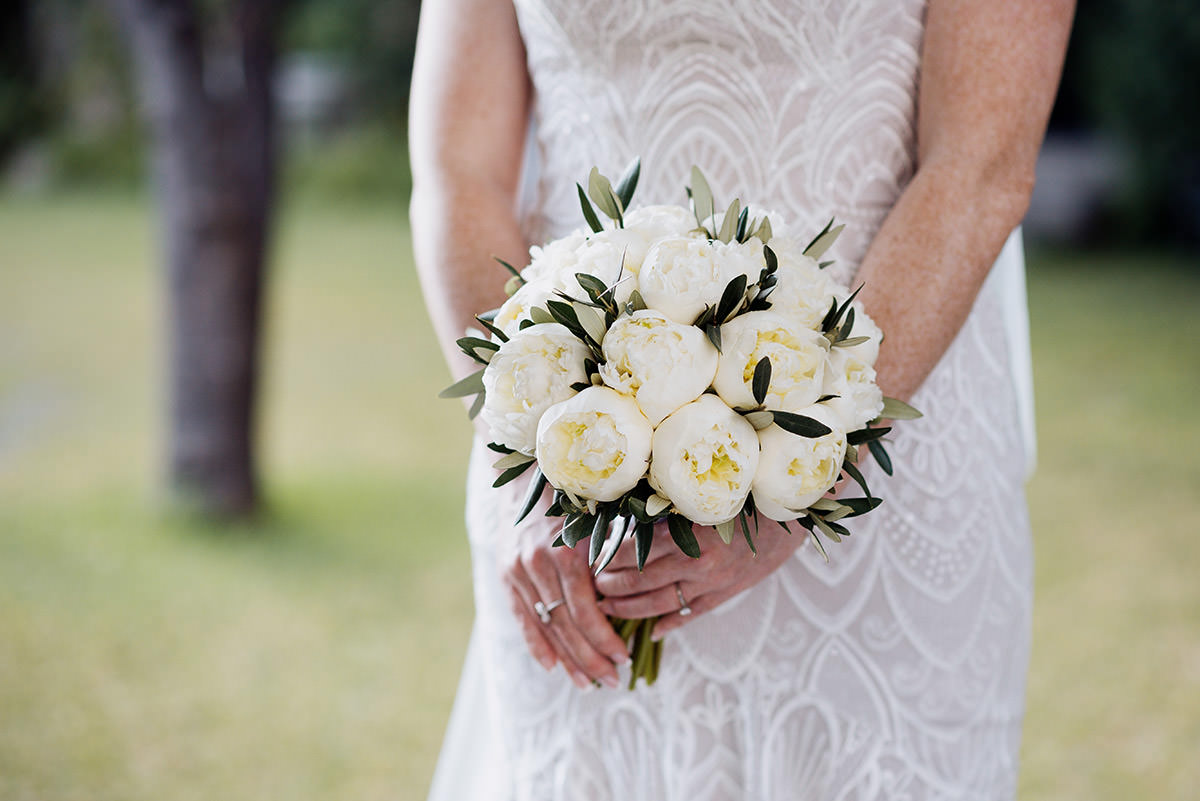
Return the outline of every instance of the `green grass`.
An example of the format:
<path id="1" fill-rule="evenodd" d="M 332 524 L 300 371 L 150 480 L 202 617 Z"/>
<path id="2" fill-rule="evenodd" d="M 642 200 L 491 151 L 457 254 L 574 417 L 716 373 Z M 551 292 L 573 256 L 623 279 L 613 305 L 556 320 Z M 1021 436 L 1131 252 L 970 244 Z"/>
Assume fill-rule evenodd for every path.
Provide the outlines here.
<path id="1" fill-rule="evenodd" d="M 262 437 L 270 512 L 260 525 L 220 533 L 163 516 L 156 487 L 162 349 L 152 228 L 137 200 L 79 196 L 32 200 L 0 199 L 0 799 L 420 799 L 431 774 L 470 624 L 469 564 L 461 520 L 461 474 L 468 434 L 459 405 L 433 398 L 445 379 L 412 274 L 405 214 L 399 206 L 292 206 L 284 212 L 272 285 Z M 1040 468 L 1030 492 L 1037 544 L 1038 592 L 1022 782 L 1023 799 L 1189 799 L 1200 781 L 1200 553 L 1200 424 L 1191 409 L 1200 389 L 1200 283 L 1161 258 L 1035 256 L 1030 275 L 1039 398 Z"/>

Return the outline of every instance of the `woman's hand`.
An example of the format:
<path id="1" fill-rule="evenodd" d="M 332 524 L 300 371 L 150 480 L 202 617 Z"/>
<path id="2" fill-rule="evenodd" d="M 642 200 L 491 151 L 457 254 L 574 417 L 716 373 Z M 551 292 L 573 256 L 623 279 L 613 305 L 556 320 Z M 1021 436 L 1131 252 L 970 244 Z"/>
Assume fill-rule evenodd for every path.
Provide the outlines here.
<path id="1" fill-rule="evenodd" d="M 630 619 L 663 616 L 655 626 L 653 638 L 657 639 L 758 583 L 783 564 L 805 540 L 807 533 L 799 525 L 792 525 L 790 533 L 777 523 L 760 517 L 758 533 L 753 536 L 758 554 L 753 554 L 739 529 L 729 546 L 722 541 L 714 528 L 695 526 L 694 531 L 701 550 L 700 558 L 691 558 L 665 543 L 659 544 L 657 557 L 653 552 L 640 574 L 634 561 L 633 548 L 627 544 L 595 581 L 597 589 L 605 596 L 598 606 L 606 614 Z M 680 592 L 691 610 L 689 615 L 681 615 Z M 654 538 L 666 539 L 669 535 L 663 524 Z"/>
<path id="2" fill-rule="evenodd" d="M 751 528 L 757 554 L 752 553 L 739 526 L 731 543 L 727 546 L 712 527 L 693 527 L 701 551 L 701 558 L 692 560 L 673 547 L 661 545 L 657 556 L 647 562 L 643 572 L 638 573 L 633 548 L 625 546 L 596 580 L 596 588 L 605 596 L 599 607 L 606 614 L 631 619 L 667 615 L 655 625 L 653 639 L 657 639 L 758 583 L 783 564 L 809 535 L 799 524 L 790 524 L 790 533 L 778 523 L 761 516 L 757 533 Z M 827 496 L 837 499 L 848 491 L 852 495 L 862 494 L 844 472 Z M 858 449 L 857 465 L 861 469 L 868 458 L 865 444 Z M 686 615 L 680 615 L 680 593 L 691 611 Z M 655 539 L 664 539 L 669 535 L 664 525 L 655 534 Z"/>
<path id="3" fill-rule="evenodd" d="M 561 530 L 562 518 L 545 518 L 544 512 L 548 505 L 548 492 L 540 504 L 511 532 L 505 532 L 497 546 L 498 566 L 510 592 L 513 609 L 532 654 L 548 671 L 561 662 L 573 682 L 584 688 L 594 680 L 615 688 L 619 681 L 615 665 L 629 661 L 627 649 L 597 604 L 596 587 L 588 564 L 586 547 L 573 550 L 564 546 L 551 546 Z M 549 622 L 544 622 L 535 607 L 539 603 L 548 607 L 563 601 L 548 612 Z M 524 496 L 524 482 L 514 481 L 499 491 L 518 491 Z"/>

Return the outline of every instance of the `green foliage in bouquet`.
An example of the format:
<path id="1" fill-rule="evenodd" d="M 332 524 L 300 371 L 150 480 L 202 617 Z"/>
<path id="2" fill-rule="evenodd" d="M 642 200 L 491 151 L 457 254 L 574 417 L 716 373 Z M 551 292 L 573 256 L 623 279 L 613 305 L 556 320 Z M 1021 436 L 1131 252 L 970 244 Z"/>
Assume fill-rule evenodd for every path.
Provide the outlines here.
<path id="1" fill-rule="evenodd" d="M 493 465 L 501 471 L 493 486 L 501 487 L 532 470 L 527 493 L 516 522 L 526 519 L 549 486 L 554 491 L 546 516 L 563 517 L 563 524 L 554 544 L 573 548 L 588 540 L 588 563 L 598 575 L 628 539 L 633 541 L 638 569 L 642 570 L 654 544 L 656 527 L 663 523 L 678 550 L 693 559 L 701 556 L 692 521 L 644 477 L 616 500 L 596 501 L 551 485 L 534 456 L 494 442 L 487 447 L 502 455 Z M 769 245 L 774 235 L 767 215 L 755 220 L 737 198 L 727 206 L 718 226 L 714 194 L 700 169 L 693 167 L 687 192 L 698 233 L 712 242 L 744 244 L 755 238 L 762 242 L 763 268 L 754 282 L 743 273 L 729 280 L 716 303 L 708 303 L 690 324 L 702 330 L 719 354 L 722 349 L 722 326 L 743 314 L 771 309 L 770 297 L 779 280 L 779 258 Z M 646 302 L 635 288 L 623 302 L 616 297 L 625 270 L 624 257 L 616 280 L 610 284 L 584 271 L 573 274 L 580 291 L 573 294 L 558 289 L 540 305 L 532 305 L 516 330 L 552 323 L 563 327 L 586 347 L 584 378 L 569 387 L 576 392 L 604 384 L 600 367 L 605 364 L 604 338 L 617 319 L 648 308 Z M 864 427 L 846 434 L 846 454 L 840 466 L 839 479 L 853 480 L 865 494 L 858 498 L 819 498 L 790 521 L 779 521 L 786 531 L 792 521 L 807 531 L 818 552 L 829 561 L 823 538 L 836 542 L 852 533 L 842 521 L 871 512 L 883 502 L 872 493 L 857 465 L 862 445 L 889 476 L 893 468 L 883 442 L 891 428 L 880 421 L 917 418 L 921 413 L 899 400 L 885 397 L 881 414 Z M 622 228 L 640 176 L 640 161 L 635 159 L 615 186 L 594 167 L 584 185 L 575 184 L 582 214 L 593 235 L 606 231 L 603 216 L 616 228 Z M 834 431 L 814 417 L 767 407 L 773 367 L 765 356 L 755 364 L 751 384 L 754 406 L 732 408 L 758 432 L 773 425 L 797 437 L 820 438 Z M 474 417 L 484 405 L 484 375 L 488 363 L 510 338 L 495 322 L 498 308 L 474 318 L 495 340 L 469 335 L 456 341 L 462 351 L 483 367 L 444 390 L 441 397 L 477 396 L 469 414 Z M 630 647 L 633 665 L 631 688 L 639 676 L 652 684 L 661 658 L 661 644 L 650 640 L 654 621 L 612 620 L 614 627 Z M 854 301 L 862 285 L 841 302 L 834 298 L 818 329 L 830 348 L 852 348 L 868 341 L 869 336 L 856 335 Z M 735 516 L 714 526 L 727 545 L 740 532 L 753 553 L 759 526 L 759 515 L 752 490 Z M 833 262 L 819 262 L 845 228 L 831 220 L 802 251 L 823 269 Z M 498 259 L 510 273 L 509 295 L 526 283 L 518 269 Z M 817 403 L 835 399 L 836 395 L 822 395 Z"/>

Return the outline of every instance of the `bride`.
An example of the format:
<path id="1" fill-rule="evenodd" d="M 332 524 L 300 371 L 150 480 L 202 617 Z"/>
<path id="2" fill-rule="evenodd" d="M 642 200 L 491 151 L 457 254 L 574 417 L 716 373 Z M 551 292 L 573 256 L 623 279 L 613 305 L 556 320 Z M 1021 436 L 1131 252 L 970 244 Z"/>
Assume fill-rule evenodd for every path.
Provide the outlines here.
<path id="1" fill-rule="evenodd" d="M 453 344 L 479 311 L 499 305 L 505 276 L 490 257 L 524 265 L 529 247 L 581 226 L 574 185 L 594 165 L 613 176 L 635 155 L 643 159 L 639 203 L 682 203 L 688 169 L 699 164 L 719 198 L 739 197 L 774 210 L 800 231 L 815 232 L 831 216 L 849 225 L 833 253 L 838 280 L 866 285 L 858 298 L 887 334 L 877 364 L 881 389 L 926 412 L 894 436 L 895 477 L 867 475 L 887 501 L 822 561 L 799 537 L 763 526 L 756 557 L 697 528 L 704 555 L 697 561 L 660 547 L 641 573 L 621 557 L 594 581 L 580 552 L 551 547 L 556 522 L 535 515 L 511 527 L 523 487 L 490 488 L 493 472 L 477 446 L 468 478 L 468 527 L 474 563 L 477 621 L 432 794 L 434 800 L 730 801 L 740 799 L 997 799 L 1014 796 L 1031 619 L 1031 545 L 1023 489 L 1032 444 L 1019 231 L 1067 40 L 1073 2 L 1064 0 L 438 0 L 423 6 L 412 94 L 413 229 L 416 257 L 431 316 L 454 372 L 467 372 Z M 656 685 L 618 690 L 626 653 L 604 618 L 658 616 L 666 650 Z"/>

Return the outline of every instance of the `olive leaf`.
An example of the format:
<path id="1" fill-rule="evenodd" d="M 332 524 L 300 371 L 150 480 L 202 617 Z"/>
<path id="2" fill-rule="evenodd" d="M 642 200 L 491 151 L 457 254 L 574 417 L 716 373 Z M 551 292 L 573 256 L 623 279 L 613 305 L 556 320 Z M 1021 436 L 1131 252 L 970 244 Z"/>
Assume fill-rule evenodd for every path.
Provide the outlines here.
<path id="1" fill-rule="evenodd" d="M 810 513 L 810 517 L 815 525 L 828 537 L 835 542 L 841 543 L 841 537 L 821 516 L 814 513 Z"/>
<path id="2" fill-rule="evenodd" d="M 843 505 L 832 498 L 826 497 L 822 497 L 810 505 L 809 508 L 821 511 L 833 511 L 841 507 Z"/>
<path id="3" fill-rule="evenodd" d="M 540 468 L 535 466 L 526 497 L 519 514 L 515 521 L 514 525 L 519 523 L 533 510 L 549 482 L 542 472 Z"/>
<path id="4" fill-rule="evenodd" d="M 484 370 L 482 369 L 458 381 L 439 392 L 439 398 L 450 398 L 463 397 L 484 391 L 483 380 L 483 376 Z"/>
<path id="5" fill-rule="evenodd" d="M 534 461 L 536 457 L 519 452 L 513 452 L 505 455 L 497 461 L 493 463 L 492 467 L 498 470 L 505 470 L 509 468 L 521 465 Z"/>
<path id="6" fill-rule="evenodd" d="M 577 282 L 593 301 L 595 301 L 608 290 L 607 285 L 600 279 L 592 275 L 585 273 L 576 273 L 575 276 Z"/>
<path id="7" fill-rule="evenodd" d="M 638 570 L 641 571 L 644 567 L 647 558 L 650 552 L 653 542 L 653 534 L 654 528 L 651 522 L 637 521 L 635 529 L 635 552 Z"/>
<path id="8" fill-rule="evenodd" d="M 590 306 L 576 302 L 572 304 L 579 325 L 598 346 L 602 343 L 607 330 L 604 320 L 598 312 Z"/>
<path id="9" fill-rule="evenodd" d="M 542 324 L 555 322 L 554 318 L 547 309 L 539 306 L 535 306 L 530 308 L 528 312 L 529 318 L 534 324 Z"/>
<path id="10" fill-rule="evenodd" d="M 857 445 L 881 438 L 891 431 L 891 427 L 881 427 L 877 428 L 865 428 L 854 431 L 847 434 L 847 443 L 850 445 Z"/>
<path id="11" fill-rule="evenodd" d="M 745 541 L 753 554 L 757 556 L 757 550 L 750 532 L 746 514 L 744 508 L 742 509 L 737 518 L 740 522 Z"/>
<path id="12" fill-rule="evenodd" d="M 589 543 L 589 549 L 588 562 L 589 566 L 593 566 L 600 555 L 607 540 L 607 533 L 603 528 L 599 531 L 593 529 Z M 601 518 L 597 516 L 597 527 L 600 527 Z M 607 520 L 604 525 L 607 526 Z"/>
<path id="13" fill-rule="evenodd" d="M 650 517 L 646 512 L 646 501 L 635 496 L 629 496 L 627 502 L 628 509 L 633 517 L 640 522 L 650 522 Z"/>
<path id="14" fill-rule="evenodd" d="M 577 183 L 576 186 L 581 207 L 585 220 L 594 234 L 604 230 L 582 186 Z"/>
<path id="15" fill-rule="evenodd" d="M 765 244 L 772 238 L 773 234 L 771 226 L 768 218 L 764 217 L 762 221 L 753 235 Z"/>
<path id="16" fill-rule="evenodd" d="M 904 402 L 897 399 L 884 396 L 883 401 L 883 408 L 879 418 L 897 420 L 908 420 L 921 418 L 924 415 L 918 410 Z"/>
<path id="17" fill-rule="evenodd" d="M 456 343 L 463 353 L 480 363 L 488 363 L 494 353 L 500 349 L 500 345 L 487 339 L 471 336 L 467 336 L 457 339 Z M 485 353 L 478 353 L 481 349 Z"/>
<path id="18" fill-rule="evenodd" d="M 468 411 L 468 419 L 473 420 L 476 418 L 482 409 L 485 402 L 485 392 L 480 392 L 475 397 Z"/>
<path id="19" fill-rule="evenodd" d="M 647 516 L 651 518 L 656 518 L 664 511 L 671 506 L 671 500 L 656 493 L 646 498 L 645 507 Z"/>
<path id="20" fill-rule="evenodd" d="M 733 519 L 720 523 L 715 527 L 719 536 L 726 545 L 731 544 L 734 535 L 736 531 L 736 523 Z"/>
<path id="21" fill-rule="evenodd" d="M 707 337 L 719 353 L 721 352 L 722 348 L 721 331 L 719 325 L 709 325 L 704 328 Z"/>
<path id="22" fill-rule="evenodd" d="M 760 406 L 764 403 L 768 392 L 771 378 L 772 370 L 770 359 L 765 356 L 760 359 L 755 368 L 752 381 L 752 393 L 755 400 Z"/>
<path id="23" fill-rule="evenodd" d="M 763 410 L 756 410 L 745 414 L 744 417 L 754 427 L 756 431 L 760 431 L 772 425 L 774 421 L 774 416 L 772 412 Z"/>
<path id="24" fill-rule="evenodd" d="M 677 514 L 670 514 L 667 519 L 669 532 L 673 540 L 683 554 L 692 558 L 700 558 L 701 552 L 698 543 L 694 536 L 693 523 L 685 517 Z"/>
<path id="25" fill-rule="evenodd" d="M 766 272 L 769 274 L 775 273 L 778 268 L 778 258 L 774 251 L 768 245 L 764 244 L 763 251 Z"/>
<path id="26" fill-rule="evenodd" d="M 736 198 L 734 198 L 724 215 L 721 227 L 717 237 L 724 243 L 729 243 L 733 238 L 736 232 L 738 217 L 741 211 L 740 201 Z"/>
<path id="27" fill-rule="evenodd" d="M 805 255 L 817 260 L 832 246 L 845 228 L 845 224 L 833 227 L 834 220 L 831 219 L 830 223 L 826 225 L 825 229 L 813 239 L 804 251 Z"/>
<path id="28" fill-rule="evenodd" d="M 633 518 L 624 516 L 621 520 L 619 532 L 615 526 L 607 542 L 607 547 L 601 552 L 599 565 L 594 565 L 594 575 L 599 575 L 615 556 L 633 524 Z"/>
<path id="29" fill-rule="evenodd" d="M 868 497 L 872 497 L 872 494 L 862 474 L 853 463 L 847 461 L 843 463 L 842 468 L 863 490 Z"/>
<path id="30" fill-rule="evenodd" d="M 744 300 L 748 282 L 747 275 L 739 274 L 729 281 L 723 292 L 716 311 L 715 320 L 718 324 L 727 322 L 729 318 L 740 306 Z"/>
<path id="31" fill-rule="evenodd" d="M 498 478 L 494 481 L 492 486 L 495 488 L 501 487 L 510 482 L 525 472 L 535 462 L 529 461 L 509 468 L 503 471 Z"/>
<path id="32" fill-rule="evenodd" d="M 489 318 L 482 315 L 476 315 L 475 318 L 482 326 L 499 339 L 502 343 L 508 341 L 509 337 L 498 327 L 492 321 L 495 317 Z"/>
<path id="33" fill-rule="evenodd" d="M 694 213 L 699 225 L 703 226 L 706 220 L 714 215 L 715 209 L 713 195 L 709 185 L 699 168 L 693 165 L 691 169 L 691 181 L 690 190 Z"/>
<path id="34" fill-rule="evenodd" d="M 593 167 L 589 173 L 588 182 L 588 196 L 603 213 L 618 223 L 618 226 L 624 226 L 622 217 L 623 211 L 620 202 L 608 179 L 600 173 L 597 167 Z"/>
<path id="35" fill-rule="evenodd" d="M 567 517 L 562 530 L 561 535 L 565 545 L 570 548 L 574 548 L 582 539 L 591 534 L 596 522 L 595 516 L 584 513 L 578 513 Z"/>
<path id="36" fill-rule="evenodd" d="M 737 219 L 737 223 L 733 239 L 739 243 L 743 243 L 748 239 L 749 211 L 749 207 L 744 207 L 741 211 Z"/>
<path id="37" fill-rule="evenodd" d="M 833 431 L 828 426 L 810 417 L 793 413 L 771 410 L 774 419 L 774 423 L 784 430 L 797 435 L 810 438 L 815 438 L 827 435 Z"/>
<path id="38" fill-rule="evenodd" d="M 848 507 L 852 510 L 852 514 L 847 516 L 856 516 L 868 513 L 882 504 L 883 499 L 876 497 L 869 497 L 865 498 L 845 498 L 839 499 L 839 503 L 844 506 Z"/>
<path id="39" fill-rule="evenodd" d="M 619 181 L 616 189 L 616 193 L 624 209 L 628 209 L 633 198 L 638 182 L 640 175 L 640 157 L 636 157 L 627 168 Z"/>
<path id="40" fill-rule="evenodd" d="M 514 277 L 518 279 L 525 284 L 525 280 L 521 276 L 520 272 L 512 265 L 508 262 L 496 256 L 492 256 L 493 259 L 508 270 L 512 275 Z"/>
<path id="41" fill-rule="evenodd" d="M 885 473 L 890 476 L 893 475 L 893 468 L 892 463 L 888 454 L 882 443 L 873 440 L 867 444 L 870 452 Z"/>

